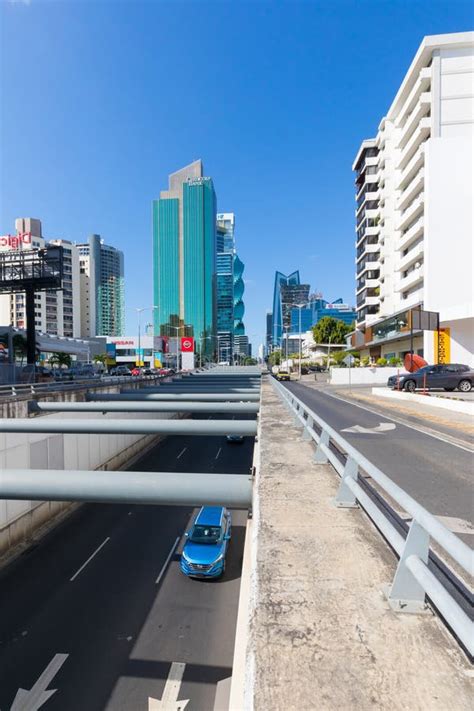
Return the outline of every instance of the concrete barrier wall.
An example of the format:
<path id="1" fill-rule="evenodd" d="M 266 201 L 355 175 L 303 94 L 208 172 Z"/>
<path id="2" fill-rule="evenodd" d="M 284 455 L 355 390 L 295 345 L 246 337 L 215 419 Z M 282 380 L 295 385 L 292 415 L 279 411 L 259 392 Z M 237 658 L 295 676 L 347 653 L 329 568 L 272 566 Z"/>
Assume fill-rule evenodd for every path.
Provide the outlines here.
<path id="1" fill-rule="evenodd" d="M 77 469 L 85 470 L 111 469 L 116 470 L 122 468 L 132 459 L 157 442 L 161 438 L 153 435 L 121 435 L 107 434 L 101 435 L 79 434 L 22 434 L 0 433 L 0 468 L 17 469 L 23 468 L 40 469 L 60 469 L 69 470 Z M 19 544 L 26 543 L 37 529 L 75 505 L 65 502 L 10 501 L 0 500 L 0 556 Z M 156 413 L 113 413 L 95 415 L 90 413 L 68 413 L 68 418 L 81 419 L 102 418 L 122 419 L 156 419 Z M 160 417 L 167 419 L 178 415 L 162 413 Z M 59 414 L 42 416 L 54 419 L 62 416 Z"/>
<path id="2" fill-rule="evenodd" d="M 365 385 L 386 384 L 389 377 L 398 373 L 405 372 L 403 368 L 389 367 L 373 367 L 351 368 L 337 368 L 331 367 L 330 372 L 330 385 Z"/>

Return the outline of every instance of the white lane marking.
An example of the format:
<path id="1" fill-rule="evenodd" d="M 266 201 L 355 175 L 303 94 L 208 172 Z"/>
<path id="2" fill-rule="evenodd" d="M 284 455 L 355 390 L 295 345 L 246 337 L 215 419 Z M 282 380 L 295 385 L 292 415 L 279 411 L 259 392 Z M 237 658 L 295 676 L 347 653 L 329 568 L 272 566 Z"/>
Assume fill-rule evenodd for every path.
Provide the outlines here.
<path id="1" fill-rule="evenodd" d="M 34 684 L 30 691 L 20 688 L 17 693 L 9 711 L 37 711 L 56 691 L 57 689 L 47 690 L 47 687 L 57 673 L 68 657 L 68 654 L 56 654 Z"/>
<path id="2" fill-rule="evenodd" d="M 181 452 L 177 455 L 176 459 L 180 459 L 183 454 L 184 454 L 187 449 L 187 447 L 184 447 Z"/>
<path id="3" fill-rule="evenodd" d="M 76 572 L 70 579 L 70 582 L 72 582 L 88 564 L 102 548 L 110 539 L 110 537 L 107 537 L 94 552 L 85 562 Z"/>
<path id="4" fill-rule="evenodd" d="M 149 697 L 148 702 L 148 711 L 184 711 L 190 699 L 178 701 L 178 697 L 186 664 L 182 663 L 173 662 L 165 685 L 163 696 L 161 700 Z"/>
<path id="5" fill-rule="evenodd" d="M 165 572 L 170 560 L 173 555 L 181 537 L 177 537 L 174 544 L 173 545 L 159 574 L 154 584 L 158 584 L 160 581 Z"/>
<path id="6" fill-rule="evenodd" d="M 356 433 L 363 434 L 382 434 L 387 431 L 394 430 L 397 426 L 393 423 L 381 423 L 373 428 L 357 425 L 339 430 L 342 432 Z"/>
<path id="7" fill-rule="evenodd" d="M 222 447 L 220 447 L 217 452 L 216 457 L 215 455 L 215 460 L 217 460 L 218 459 L 220 454 L 222 450 Z"/>
<path id="8" fill-rule="evenodd" d="M 456 534 L 463 534 L 474 535 L 474 527 L 472 523 L 466 520 L 459 518 L 455 517 L 443 516 L 436 516 L 437 519 L 452 532 Z"/>
<path id="9" fill-rule="evenodd" d="M 368 407 L 328 392 L 323 393 L 329 397 L 354 406 L 372 413 L 373 414 L 386 417 L 408 428 L 422 433 L 446 443 L 459 448 L 472 454 L 474 450 L 473 449 L 462 445 L 450 439 L 439 434 L 435 434 L 430 430 L 421 426 L 417 426 L 408 423 L 403 420 L 392 415 L 386 416 L 375 410 Z"/>

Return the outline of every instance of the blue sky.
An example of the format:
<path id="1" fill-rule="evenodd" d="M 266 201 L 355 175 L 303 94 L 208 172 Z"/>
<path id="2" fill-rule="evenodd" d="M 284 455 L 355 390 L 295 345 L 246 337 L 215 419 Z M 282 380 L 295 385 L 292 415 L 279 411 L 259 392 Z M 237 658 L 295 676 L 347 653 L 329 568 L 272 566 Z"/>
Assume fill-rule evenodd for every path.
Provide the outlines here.
<path id="1" fill-rule="evenodd" d="M 418 0 L 232 1 L 77 1 L 3 0 L 1 4 L 1 134 L 0 233 L 13 232 L 15 216 L 41 217 L 45 237 L 84 240 L 90 232 L 100 233 L 108 243 L 125 250 L 127 333 L 136 331 L 134 308 L 152 304 L 152 269 L 151 202 L 167 184 L 167 174 L 200 157 L 214 182 L 220 211 L 235 211 L 237 249 L 246 266 L 246 327 L 255 346 L 263 339 L 265 310 L 271 306 L 274 271 L 300 269 L 302 278 L 330 299 L 340 297 L 354 303 L 354 196 L 351 163 L 362 139 L 374 135 L 424 35 L 470 30 L 474 23 L 472 3 L 464 0 Z"/>

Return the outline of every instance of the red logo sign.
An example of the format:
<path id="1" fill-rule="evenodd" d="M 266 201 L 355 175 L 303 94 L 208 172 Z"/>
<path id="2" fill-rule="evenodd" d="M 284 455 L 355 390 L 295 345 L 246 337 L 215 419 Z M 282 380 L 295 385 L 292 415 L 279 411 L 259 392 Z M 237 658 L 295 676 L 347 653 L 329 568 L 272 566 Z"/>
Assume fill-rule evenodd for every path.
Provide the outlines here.
<path id="1" fill-rule="evenodd" d="M 181 351 L 184 352 L 194 352 L 194 338 L 192 337 L 182 337 L 181 340 Z"/>
<path id="2" fill-rule="evenodd" d="M 15 250 L 21 248 L 25 244 L 31 244 L 32 240 L 31 233 L 20 233 L 17 235 L 8 235 L 0 236 L 0 247 L 8 247 Z"/>

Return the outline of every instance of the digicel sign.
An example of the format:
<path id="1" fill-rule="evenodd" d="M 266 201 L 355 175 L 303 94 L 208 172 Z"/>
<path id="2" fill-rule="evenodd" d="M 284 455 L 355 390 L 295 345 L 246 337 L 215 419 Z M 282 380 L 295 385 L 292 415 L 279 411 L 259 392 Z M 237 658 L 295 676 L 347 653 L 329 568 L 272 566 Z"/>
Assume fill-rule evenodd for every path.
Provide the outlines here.
<path id="1" fill-rule="evenodd" d="M 182 337 L 181 340 L 181 351 L 184 352 L 194 352 L 194 338 L 192 337 Z"/>
<path id="2" fill-rule="evenodd" d="M 4 248 L 7 247 L 15 250 L 20 248 L 24 245 L 28 245 L 32 243 L 32 238 L 31 233 L 20 233 L 17 235 L 8 235 L 0 236 L 0 248 Z"/>

